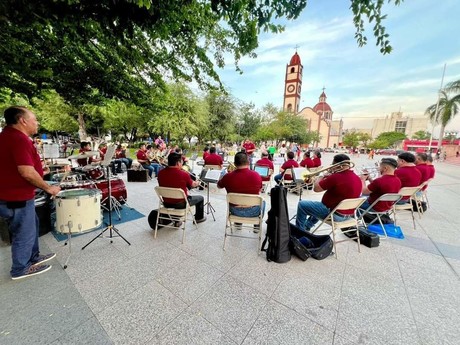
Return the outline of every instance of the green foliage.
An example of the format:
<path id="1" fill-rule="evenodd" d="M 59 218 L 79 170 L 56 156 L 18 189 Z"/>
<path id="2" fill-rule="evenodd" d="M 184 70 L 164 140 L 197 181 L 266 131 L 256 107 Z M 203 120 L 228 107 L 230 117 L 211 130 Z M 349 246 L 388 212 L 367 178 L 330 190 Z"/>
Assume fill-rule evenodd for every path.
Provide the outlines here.
<path id="1" fill-rule="evenodd" d="M 371 134 L 357 132 L 353 130 L 346 133 L 343 138 L 343 143 L 347 146 L 355 148 L 359 146 L 361 144 L 366 147 L 368 142 L 372 139 L 370 135 Z"/>
<path id="2" fill-rule="evenodd" d="M 388 148 L 395 148 L 399 142 L 400 142 L 405 139 L 406 139 L 406 135 L 404 133 L 396 132 L 384 132 L 380 134 L 379 134 L 375 140 L 375 141 L 370 144 L 369 143 L 369 148 L 379 149 Z"/>
<path id="3" fill-rule="evenodd" d="M 419 130 L 412 135 L 412 139 L 419 140 L 425 140 L 430 138 L 431 134 L 430 132 L 422 130 Z"/>
<path id="4" fill-rule="evenodd" d="M 209 111 L 209 116 L 207 122 L 207 126 L 203 128 L 200 132 L 199 138 L 210 140 L 217 140 L 221 142 L 224 142 L 229 139 L 229 133 L 235 133 L 235 128 L 239 129 L 239 131 L 243 131 L 244 123 L 240 123 L 237 127 L 236 109 L 237 110 L 235 99 L 229 95 L 220 91 L 210 90 L 205 98 Z"/>

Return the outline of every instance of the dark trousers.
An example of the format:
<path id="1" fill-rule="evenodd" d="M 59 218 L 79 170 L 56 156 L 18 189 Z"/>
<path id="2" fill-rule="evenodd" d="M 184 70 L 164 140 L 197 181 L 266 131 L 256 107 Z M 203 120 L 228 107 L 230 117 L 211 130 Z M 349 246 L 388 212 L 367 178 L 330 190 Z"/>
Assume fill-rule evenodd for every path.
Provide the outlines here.
<path id="1" fill-rule="evenodd" d="M 199 195 L 189 196 L 187 198 L 190 205 L 191 206 L 196 206 L 196 211 L 194 216 L 196 220 L 200 220 L 204 218 L 204 197 Z M 164 205 L 171 208 L 182 209 L 186 208 L 186 204 L 185 202 L 181 202 L 181 203 L 172 204 L 166 203 Z"/>

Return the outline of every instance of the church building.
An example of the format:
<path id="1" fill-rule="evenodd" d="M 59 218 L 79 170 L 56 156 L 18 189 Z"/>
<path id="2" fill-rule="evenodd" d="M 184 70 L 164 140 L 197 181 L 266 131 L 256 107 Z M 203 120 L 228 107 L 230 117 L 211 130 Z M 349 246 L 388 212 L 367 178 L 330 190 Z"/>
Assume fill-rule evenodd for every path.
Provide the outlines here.
<path id="1" fill-rule="evenodd" d="M 316 131 L 320 134 L 321 140 L 317 143 L 313 143 L 315 147 L 319 147 L 323 148 L 330 147 L 338 147 L 342 140 L 343 120 L 332 121 L 333 110 L 327 102 L 327 97 L 323 89 L 318 102 L 314 107 L 305 107 L 299 111 L 300 105 L 302 82 L 302 78 L 303 68 L 300 57 L 296 51 L 286 68 L 284 95 L 283 110 L 287 112 L 292 112 L 308 120 L 308 126 L 307 131 Z"/>

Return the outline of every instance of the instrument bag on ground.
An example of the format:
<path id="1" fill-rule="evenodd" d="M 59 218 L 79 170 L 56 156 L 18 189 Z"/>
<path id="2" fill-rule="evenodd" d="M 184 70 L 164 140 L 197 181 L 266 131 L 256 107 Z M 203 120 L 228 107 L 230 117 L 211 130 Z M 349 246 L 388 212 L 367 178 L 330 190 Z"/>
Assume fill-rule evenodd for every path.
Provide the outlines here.
<path id="1" fill-rule="evenodd" d="M 378 235 L 367 230 L 367 228 L 363 226 L 360 226 L 359 229 L 360 244 L 364 245 L 370 248 L 377 247 L 379 246 L 380 240 L 379 236 Z M 348 232 L 343 233 L 348 237 L 354 237 L 356 236 L 356 232 L 352 231 Z M 354 240 L 357 241 L 357 239 Z"/>
<path id="2" fill-rule="evenodd" d="M 290 227 L 287 203 L 287 190 L 281 186 L 272 187 L 270 194 L 271 200 L 271 208 L 268 212 L 267 229 L 265 238 L 262 244 L 261 250 L 266 252 L 267 261 L 273 261 L 279 263 L 283 263 L 288 262 L 291 258 L 291 254 L 289 249 L 290 235 Z M 267 248 L 264 247 L 268 244 Z"/>
<path id="3" fill-rule="evenodd" d="M 333 244 L 332 240 L 329 235 L 316 235 L 309 232 L 304 231 L 300 229 L 294 224 L 290 224 L 290 246 L 291 252 L 301 259 L 301 260 L 306 261 L 310 256 L 315 259 L 320 260 L 324 259 L 331 255 L 333 248 Z"/>
<path id="4" fill-rule="evenodd" d="M 156 209 L 151 211 L 148 217 L 148 222 L 151 228 L 151 229 L 155 229 L 157 220 L 158 209 Z M 159 228 L 161 226 L 170 224 L 172 220 L 164 219 L 165 218 L 160 218 L 159 221 Z M 165 214 L 160 214 L 160 216 L 164 215 Z"/>

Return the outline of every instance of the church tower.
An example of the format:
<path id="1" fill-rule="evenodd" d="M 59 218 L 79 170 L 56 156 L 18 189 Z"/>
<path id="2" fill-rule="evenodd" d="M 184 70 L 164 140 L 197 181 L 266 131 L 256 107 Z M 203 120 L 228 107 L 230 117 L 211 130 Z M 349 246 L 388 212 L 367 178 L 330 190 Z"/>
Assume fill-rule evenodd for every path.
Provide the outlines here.
<path id="1" fill-rule="evenodd" d="M 285 85 L 284 96 L 283 109 L 284 111 L 297 113 L 299 111 L 301 92 L 302 78 L 303 66 L 302 66 L 300 57 L 296 52 L 292 57 L 289 64 L 286 66 Z"/>

